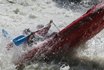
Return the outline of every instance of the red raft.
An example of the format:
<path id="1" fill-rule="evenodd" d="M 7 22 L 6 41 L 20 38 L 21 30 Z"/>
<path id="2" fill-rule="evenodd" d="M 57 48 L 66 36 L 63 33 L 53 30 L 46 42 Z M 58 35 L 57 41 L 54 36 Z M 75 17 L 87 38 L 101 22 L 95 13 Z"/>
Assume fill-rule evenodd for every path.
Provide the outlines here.
<path id="1" fill-rule="evenodd" d="M 83 43 L 85 42 L 93 37 L 104 28 L 104 4 L 99 4 L 95 6 L 89 10 L 83 15 L 78 19 L 76 20 L 66 27 L 53 37 L 48 39 L 45 41 L 40 45 L 36 48 L 35 48 L 24 54 L 23 54 L 21 58 L 23 58 L 18 61 L 19 65 L 21 63 L 25 63 L 32 60 L 33 59 L 48 59 L 50 60 L 56 57 L 62 57 L 65 52 L 66 55 L 66 52 L 69 52 L 73 49 L 71 48 L 77 47 L 77 45 L 81 44 L 79 43 Z"/>

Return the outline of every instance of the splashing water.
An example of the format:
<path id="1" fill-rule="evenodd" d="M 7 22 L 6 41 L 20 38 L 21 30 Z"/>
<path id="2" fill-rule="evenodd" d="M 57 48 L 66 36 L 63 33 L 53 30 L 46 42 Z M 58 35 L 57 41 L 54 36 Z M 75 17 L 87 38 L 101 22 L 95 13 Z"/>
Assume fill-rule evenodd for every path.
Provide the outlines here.
<path id="1" fill-rule="evenodd" d="M 70 23 L 81 16 L 87 9 L 83 7 L 83 10 L 77 12 L 70 9 L 66 10 L 68 9 L 61 8 L 56 6 L 56 3 L 51 0 L 0 0 L 0 34 L 0 70 L 16 70 L 15 67 L 15 66 L 12 62 L 17 56 L 23 52 L 21 49 L 22 48 L 13 48 L 9 51 L 6 50 L 6 47 L 9 42 L 10 41 L 6 39 L 2 36 L 1 29 L 5 29 L 11 34 L 12 38 L 13 38 L 21 34 L 22 34 L 22 32 L 25 28 L 29 28 L 33 31 L 36 31 L 36 26 L 39 24 L 46 24 L 52 19 L 57 26 L 60 30 L 62 29 Z M 82 59 L 83 58 L 85 57 L 89 59 L 90 60 L 99 61 L 102 63 L 104 56 L 103 57 L 104 51 L 104 47 L 103 49 L 104 41 L 104 34 L 103 36 L 104 31 L 102 31 L 96 36 L 92 39 L 90 40 L 84 45 L 85 49 L 80 48 L 76 51 L 78 52 L 77 56 Z M 35 63 L 25 67 L 25 70 L 70 70 L 76 70 L 76 67 L 79 70 L 84 70 L 82 69 L 80 64 L 75 67 L 70 68 L 70 65 L 68 65 L 65 67 L 63 67 L 57 64 L 52 63 L 48 64 L 43 62 L 37 62 Z M 57 31 L 57 30 L 53 25 L 50 30 L 52 32 Z M 12 55 L 16 54 L 15 55 L 15 56 Z"/>

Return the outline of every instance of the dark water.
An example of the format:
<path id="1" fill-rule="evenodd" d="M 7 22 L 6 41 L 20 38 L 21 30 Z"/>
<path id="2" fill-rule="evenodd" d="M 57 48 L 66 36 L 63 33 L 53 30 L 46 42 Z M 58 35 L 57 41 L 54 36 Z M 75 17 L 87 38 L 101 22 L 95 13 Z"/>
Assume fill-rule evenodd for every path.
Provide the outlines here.
<path id="1" fill-rule="evenodd" d="M 92 6 L 97 4 L 100 3 L 101 1 L 98 0 L 52 0 L 57 3 L 56 5 L 57 7 L 65 8 L 69 10 L 69 9 L 72 9 L 72 10 L 78 10 L 79 11 L 83 9 L 84 6 L 85 8 L 91 8 Z M 79 9 L 81 9 L 79 10 Z"/>

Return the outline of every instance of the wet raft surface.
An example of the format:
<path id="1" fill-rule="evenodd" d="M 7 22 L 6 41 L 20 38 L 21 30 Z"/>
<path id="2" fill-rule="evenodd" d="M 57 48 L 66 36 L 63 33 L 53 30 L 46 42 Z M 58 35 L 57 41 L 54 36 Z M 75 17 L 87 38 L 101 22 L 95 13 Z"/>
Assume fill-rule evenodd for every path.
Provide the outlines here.
<path id="1" fill-rule="evenodd" d="M 0 7 L 2 10 L 0 12 L 0 28 L 4 28 L 8 30 L 8 32 L 10 32 L 13 37 L 17 36 L 17 35 L 21 34 L 21 33 L 24 29 L 29 27 L 30 28 L 34 31 L 35 26 L 38 24 L 47 24 L 51 18 L 52 19 L 53 19 L 58 27 L 61 29 L 62 29 L 74 20 L 76 19 L 84 13 L 82 12 L 86 10 L 84 7 L 82 11 L 80 12 L 74 12 L 70 8 L 68 12 L 66 9 L 61 8 L 57 8 L 55 3 L 50 0 L 48 1 L 40 1 L 42 0 L 33 1 L 31 2 L 30 0 L 26 1 L 24 0 L 22 1 L 18 0 L 18 2 L 14 1 L 14 4 L 8 3 L 7 1 L 3 0 L 1 1 L 0 2 Z M 103 35 L 104 32 L 102 30 L 102 32 L 90 41 L 89 40 L 85 46 L 85 47 L 89 47 L 84 50 L 76 52 L 80 54 L 77 55 L 80 55 L 80 58 L 79 58 L 74 57 L 74 54 L 72 54 L 75 59 L 67 57 L 63 57 L 62 62 L 62 64 L 64 64 L 68 63 L 72 70 L 84 70 L 82 69 L 89 70 L 99 69 L 103 70 L 103 39 L 104 36 Z M 12 49 L 11 51 L 7 52 L 5 48 L 7 43 L 8 43 L 2 36 L 1 32 L 0 34 L 1 38 L 0 39 L 0 58 L 0 68 L 2 68 L 2 70 L 15 70 L 15 68 L 14 63 L 13 65 L 11 61 L 15 58 L 12 59 L 12 57 L 13 53 L 17 54 L 18 52 L 16 50 Z M 41 61 L 42 62 L 35 62 L 32 64 L 25 67 L 27 70 L 36 69 L 41 70 L 45 69 L 52 70 L 60 70 L 60 64 L 50 63 L 48 64 Z M 84 60 L 83 56 L 89 57 L 87 59 Z M 56 31 L 54 27 L 53 26 L 52 31 Z M 100 61 L 100 62 L 99 62 L 97 62 L 98 57 Z M 64 58 L 67 58 L 67 60 L 64 60 Z M 92 59 L 90 62 L 90 58 L 92 58 Z M 102 64 L 100 66 L 100 63 L 101 62 Z M 81 59 L 82 56 L 83 59 Z M 94 44 L 95 43 L 97 44 Z"/>

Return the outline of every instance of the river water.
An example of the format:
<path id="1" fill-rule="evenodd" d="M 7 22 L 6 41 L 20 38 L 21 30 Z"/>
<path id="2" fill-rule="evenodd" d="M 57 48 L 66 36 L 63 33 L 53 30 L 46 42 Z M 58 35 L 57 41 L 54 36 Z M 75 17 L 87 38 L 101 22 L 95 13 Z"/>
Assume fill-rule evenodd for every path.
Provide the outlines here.
<path id="1" fill-rule="evenodd" d="M 60 30 L 62 29 L 73 21 L 78 18 L 84 13 L 88 10 L 89 7 L 77 6 L 73 3 L 70 4 L 71 7 L 66 7 L 66 5 L 61 5 L 57 3 L 52 1 L 53 0 L 0 0 L 0 70 L 16 70 L 15 67 L 15 65 L 11 62 L 19 55 L 16 55 L 17 53 L 21 54 L 21 48 L 19 48 L 15 50 L 15 48 L 10 49 L 12 50 L 7 51 L 6 47 L 8 43 L 9 43 L 12 38 L 14 38 L 19 35 L 23 33 L 22 32 L 25 28 L 29 28 L 33 31 L 35 31 L 38 24 L 46 24 L 51 20 L 55 21 L 54 22 Z M 78 63 L 75 63 L 73 60 L 72 62 L 68 64 L 64 63 L 60 65 L 61 64 L 55 64 L 54 62 L 48 63 L 50 64 L 43 62 L 37 62 L 30 65 L 26 66 L 24 70 L 103 70 L 104 55 L 104 46 L 103 48 L 104 42 L 104 31 L 101 31 L 98 35 L 93 38 L 85 43 L 83 46 L 82 44 L 80 49 L 79 47 L 76 51 L 77 52 L 76 56 L 78 57 Z M 8 31 L 11 37 L 11 39 L 8 39 L 4 38 L 1 31 L 3 29 L 4 29 Z M 59 31 L 54 27 L 54 25 L 53 24 L 49 32 Z M 14 56 L 15 55 L 15 58 Z M 71 62 L 71 59 L 70 60 Z"/>

